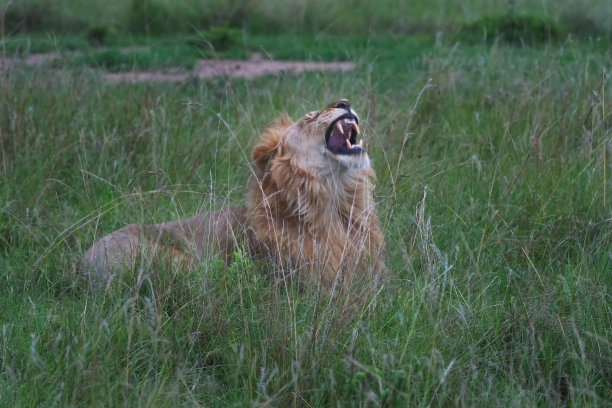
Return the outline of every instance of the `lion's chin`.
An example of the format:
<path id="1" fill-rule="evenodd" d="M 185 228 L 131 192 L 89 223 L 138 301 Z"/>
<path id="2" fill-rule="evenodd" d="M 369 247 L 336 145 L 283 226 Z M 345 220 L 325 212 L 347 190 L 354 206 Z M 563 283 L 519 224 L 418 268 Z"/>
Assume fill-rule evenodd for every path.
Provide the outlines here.
<path id="1" fill-rule="evenodd" d="M 369 157 L 363 148 L 359 154 L 337 154 L 333 152 L 326 148 L 325 154 L 333 160 L 338 163 L 341 168 L 355 170 L 368 170 L 371 166 Z"/>

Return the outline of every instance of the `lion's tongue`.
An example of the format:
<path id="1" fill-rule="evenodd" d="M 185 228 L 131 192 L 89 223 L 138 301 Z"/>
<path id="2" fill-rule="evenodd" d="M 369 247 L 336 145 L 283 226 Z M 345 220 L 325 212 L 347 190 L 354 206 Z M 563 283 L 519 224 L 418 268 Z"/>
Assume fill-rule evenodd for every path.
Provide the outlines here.
<path id="1" fill-rule="evenodd" d="M 328 142 L 329 147 L 340 148 L 346 146 L 346 137 L 338 131 L 335 128 L 330 135 Z"/>

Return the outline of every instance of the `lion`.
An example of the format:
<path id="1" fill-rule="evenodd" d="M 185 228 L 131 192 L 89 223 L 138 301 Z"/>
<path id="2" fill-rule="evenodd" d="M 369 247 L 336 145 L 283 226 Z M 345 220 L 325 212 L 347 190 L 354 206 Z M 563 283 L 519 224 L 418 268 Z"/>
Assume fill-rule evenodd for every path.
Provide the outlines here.
<path id="1" fill-rule="evenodd" d="M 354 276 L 371 277 L 379 275 L 385 268 L 383 260 L 384 241 L 376 212 L 372 181 L 375 176 L 362 140 L 357 142 L 359 132 L 359 117 L 345 98 L 321 110 L 308 113 L 294 123 L 285 113 L 262 133 L 252 153 L 252 175 L 248 183 L 246 205 L 233 208 L 227 208 L 153 225 L 132 224 L 113 232 L 97 241 L 85 252 L 80 262 L 80 268 L 94 283 L 108 286 L 118 273 L 134 268 L 145 247 L 146 258 L 164 256 L 182 260 L 191 265 L 215 254 L 229 264 L 233 253 L 246 248 L 252 256 L 269 260 L 276 264 L 282 276 L 295 275 L 300 283 L 314 283 L 324 288 L 346 287 Z"/>

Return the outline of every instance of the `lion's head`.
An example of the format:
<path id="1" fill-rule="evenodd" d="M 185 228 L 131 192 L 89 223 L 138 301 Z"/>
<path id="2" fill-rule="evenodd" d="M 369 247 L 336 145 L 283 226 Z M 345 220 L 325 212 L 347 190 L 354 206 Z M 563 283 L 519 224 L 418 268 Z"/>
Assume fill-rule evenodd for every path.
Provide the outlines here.
<path id="1" fill-rule="evenodd" d="M 287 116 L 283 117 L 274 125 L 267 130 L 253 153 L 253 158 L 260 168 L 264 166 L 270 155 L 275 153 L 275 148 L 280 147 L 286 154 L 293 153 L 294 162 L 304 168 L 319 167 L 326 164 L 329 170 L 356 169 L 365 169 L 370 168 L 370 161 L 363 144 L 363 139 L 358 139 L 360 132 L 358 115 L 350 106 L 350 101 L 343 99 L 321 110 L 309 112 L 297 121 L 293 123 Z M 271 146 L 277 142 L 280 146 Z"/>
<path id="2" fill-rule="evenodd" d="M 382 234 L 379 229 L 372 196 L 371 180 L 374 175 L 367 152 L 359 138 L 359 117 L 345 98 L 318 111 L 310 112 L 295 122 L 285 115 L 264 131 L 252 155 L 256 166 L 249 190 L 250 223 L 258 240 L 274 258 L 288 259 L 300 268 L 306 265 L 328 285 L 339 277 L 344 281 L 357 269 L 363 271 L 372 267 L 376 270 L 383 268 L 379 256 L 383 246 Z"/>

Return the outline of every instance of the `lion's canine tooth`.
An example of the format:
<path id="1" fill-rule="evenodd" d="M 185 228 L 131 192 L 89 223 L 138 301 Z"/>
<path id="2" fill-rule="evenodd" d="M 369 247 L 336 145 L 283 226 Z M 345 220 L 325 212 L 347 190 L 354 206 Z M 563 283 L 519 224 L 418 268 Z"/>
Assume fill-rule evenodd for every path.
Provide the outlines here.
<path id="1" fill-rule="evenodd" d="M 352 149 L 353 147 L 350 142 L 349 139 L 346 139 L 346 144 L 349 149 Z"/>
<path id="2" fill-rule="evenodd" d="M 352 129 L 356 131 L 357 134 L 361 133 L 360 132 L 360 130 L 357 124 L 355 123 L 352 124 Z"/>
<path id="3" fill-rule="evenodd" d="M 340 121 L 336 122 L 336 127 L 341 134 L 344 134 L 344 130 L 340 122 L 338 122 Z"/>
<path id="4" fill-rule="evenodd" d="M 359 147 L 362 148 L 363 148 L 363 139 L 361 139 L 358 144 Z"/>

